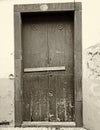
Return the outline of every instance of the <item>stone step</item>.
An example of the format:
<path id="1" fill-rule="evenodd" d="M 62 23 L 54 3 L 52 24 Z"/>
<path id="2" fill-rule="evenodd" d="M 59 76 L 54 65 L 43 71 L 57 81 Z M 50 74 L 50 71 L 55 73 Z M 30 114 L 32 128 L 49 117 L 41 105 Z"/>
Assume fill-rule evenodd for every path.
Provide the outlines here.
<path id="1" fill-rule="evenodd" d="M 32 128 L 28 127 L 26 128 L 0 128 L 0 130 L 85 130 L 87 129 L 76 127 L 78 128 L 68 128 L 67 127 L 65 128 L 66 127 L 62 128 L 64 127 L 60 128 L 55 127 L 57 128 L 53 127 L 55 128 L 51 127 L 47 127 L 49 128 L 43 127 L 36 127 Z"/>

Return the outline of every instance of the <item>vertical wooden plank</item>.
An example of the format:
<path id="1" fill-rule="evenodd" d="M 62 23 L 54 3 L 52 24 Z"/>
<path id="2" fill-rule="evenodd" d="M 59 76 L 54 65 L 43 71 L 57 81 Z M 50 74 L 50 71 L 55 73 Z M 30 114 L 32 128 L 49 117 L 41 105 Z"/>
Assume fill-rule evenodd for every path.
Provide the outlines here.
<path id="1" fill-rule="evenodd" d="M 73 101 L 74 97 L 74 91 L 73 87 L 74 83 L 73 80 L 73 76 L 71 76 L 63 74 L 59 74 L 58 76 L 57 74 L 56 93 L 56 98 L 57 110 L 56 114 L 57 112 L 57 117 L 59 121 L 74 121 L 74 108 L 75 110 L 74 103 L 74 99 Z"/>
<path id="2" fill-rule="evenodd" d="M 23 119 L 25 121 L 46 121 L 48 120 L 47 115 L 48 105 L 47 107 L 48 95 L 48 75 L 46 74 L 40 74 L 38 71 L 36 74 L 32 73 L 25 73 L 24 76 L 24 86 L 23 93 L 24 103 L 24 107 L 23 114 L 24 112 Z"/>
<path id="3" fill-rule="evenodd" d="M 56 121 L 56 78 L 51 74 L 49 74 L 49 87 L 48 91 L 49 101 L 49 121 L 54 122 L 52 121 Z"/>
<path id="4" fill-rule="evenodd" d="M 75 115 L 76 125 L 78 126 L 82 126 L 82 102 L 81 104 L 82 100 L 82 17 L 81 12 L 82 14 L 81 10 L 77 10 L 76 8 L 75 12 L 74 21 L 74 27 L 75 25 L 74 30 L 74 63 L 75 67 L 74 70 L 75 76 L 74 80 L 75 88 Z"/>
<path id="5" fill-rule="evenodd" d="M 73 13 L 69 13 L 68 17 L 67 15 L 68 18 L 66 18 L 65 25 L 65 38 L 64 49 L 65 55 L 64 53 L 64 58 L 66 69 L 66 74 L 69 75 L 73 75 L 74 73 L 74 14 Z"/>
<path id="6" fill-rule="evenodd" d="M 65 51 L 65 63 L 66 67 L 65 76 L 65 87 L 66 93 L 65 91 L 66 95 L 65 93 L 66 99 L 66 116 L 65 114 L 66 118 L 65 116 L 66 121 L 74 121 L 74 112 L 75 114 L 74 108 L 75 110 L 74 103 L 74 54 L 73 56 L 74 52 L 74 13 L 72 12 L 73 13 L 69 13 L 67 20 L 66 18 L 65 29 L 65 49 L 64 47 Z"/>
<path id="7" fill-rule="evenodd" d="M 65 87 L 65 91 L 66 103 L 66 121 L 75 121 L 75 118 L 74 120 L 75 116 L 75 110 L 74 97 L 74 76 L 72 75 L 65 75 L 64 83 Z"/>
<path id="8" fill-rule="evenodd" d="M 40 121 L 41 119 L 41 106 L 40 99 L 41 101 L 41 97 L 40 93 L 41 95 L 40 89 L 40 85 L 39 76 L 37 75 L 33 76 L 35 75 L 33 73 L 31 78 L 30 76 L 31 80 L 31 86 L 30 91 L 31 95 L 31 99 L 30 104 L 31 102 L 30 107 L 30 111 L 31 121 Z"/>
<path id="9" fill-rule="evenodd" d="M 77 88 L 76 92 L 77 90 L 76 100 L 78 101 L 82 100 L 82 94 L 79 93 L 83 91 L 79 89 L 82 89 L 81 85 L 82 86 L 81 82 L 82 78 L 82 21 L 81 10 L 79 11 L 75 11 L 75 29 L 74 38 L 75 42 L 74 40 L 75 44 L 74 49 L 74 55 L 75 69 L 75 77 L 76 79 L 75 80 L 76 90 Z"/>
<path id="10" fill-rule="evenodd" d="M 24 67 L 29 67 L 27 68 L 34 67 L 32 68 L 39 67 L 46 67 L 48 62 L 47 38 L 47 28 L 46 17 L 43 16 L 43 17 L 38 14 L 36 15 L 32 15 L 27 14 L 29 15 L 22 15 L 23 21 L 23 34 L 22 32 L 23 38 L 23 49 Z M 25 78 L 24 81 L 25 82 L 24 87 L 25 91 L 29 91 L 30 92 L 25 95 L 24 93 L 24 97 L 25 107 L 28 107 L 25 105 L 29 104 L 30 111 L 27 109 L 24 110 L 25 113 L 24 120 L 39 121 L 43 121 L 48 120 L 47 115 L 47 95 L 48 83 L 48 79 L 47 75 L 41 75 L 41 73 L 37 72 L 38 73 L 34 75 L 34 73 L 28 74 L 28 73 L 25 75 L 29 76 L 28 80 L 29 81 L 25 81 Z M 29 98 L 27 101 L 27 94 L 30 94 Z M 30 86 L 30 90 L 27 90 L 27 87 Z M 29 80 L 30 77 L 31 80 Z"/>
<path id="11" fill-rule="evenodd" d="M 74 108 L 75 110 L 74 103 L 74 77 L 73 79 L 74 71 L 74 58 L 73 54 L 74 48 L 73 46 L 74 42 L 74 14 L 72 13 L 67 13 L 60 16 L 56 14 L 56 16 L 55 14 L 56 19 L 52 16 L 50 16 L 50 19 L 48 27 L 48 36 L 49 54 L 50 66 L 59 66 L 63 65 L 66 66 L 66 69 L 64 73 L 63 74 L 65 75 L 60 75 L 60 71 L 56 76 L 54 76 L 52 72 L 53 77 L 55 77 L 56 86 L 58 87 L 58 89 L 56 88 L 56 120 L 61 121 L 74 121 Z M 64 86 L 64 82 L 68 84 L 66 84 Z M 51 79 L 50 83 L 52 81 Z M 53 81 L 52 84 L 53 86 Z"/>
<path id="12" fill-rule="evenodd" d="M 58 74 L 60 75 L 56 75 L 56 111 L 57 117 L 56 117 L 58 122 L 64 122 L 65 121 L 66 113 L 66 89 L 64 85 L 64 80 L 65 76 L 63 75 Z"/>
<path id="13" fill-rule="evenodd" d="M 15 127 L 20 127 L 22 123 L 23 119 L 22 121 L 22 101 L 15 101 Z"/>
<path id="14" fill-rule="evenodd" d="M 48 78 L 48 74 L 44 74 L 46 75 L 41 75 L 39 76 L 40 80 L 40 90 L 41 94 L 40 92 L 41 96 L 40 99 L 41 97 L 41 103 L 40 101 L 41 105 L 41 114 L 40 112 L 41 116 L 41 121 L 48 121 L 48 86 L 49 88 L 48 83 L 49 83 Z"/>
<path id="15" fill-rule="evenodd" d="M 31 121 L 31 115 L 30 111 L 31 107 L 31 91 L 32 93 L 31 87 L 32 83 L 31 82 L 31 74 L 28 75 L 27 73 L 23 75 L 23 100 L 24 98 L 23 103 L 23 109 L 24 107 L 23 112 L 23 120 L 26 121 Z"/>
<path id="16" fill-rule="evenodd" d="M 15 47 L 15 59 L 22 59 L 22 45 L 21 41 L 22 43 L 21 38 L 21 27 L 22 21 L 21 20 L 21 16 L 19 12 L 15 12 L 17 13 L 14 13 L 14 26 L 15 30 L 14 28 L 14 33 Z"/>
<path id="17" fill-rule="evenodd" d="M 46 21 L 44 16 L 42 19 L 42 15 L 40 18 L 39 15 L 26 15 L 24 16 L 23 17 L 23 48 L 24 66 L 26 68 L 30 68 L 34 67 L 32 68 L 39 67 L 46 67 L 47 65 L 48 58 L 47 53 L 47 25 L 45 21 Z"/>
<path id="18" fill-rule="evenodd" d="M 49 54 L 49 60 L 50 66 L 60 66 L 64 65 L 64 51 L 65 35 L 65 29 L 64 22 L 63 24 L 64 19 L 63 15 L 59 17 L 59 15 L 55 14 L 57 15 L 51 15 L 49 16 L 48 29 L 48 38 Z"/>
<path id="19" fill-rule="evenodd" d="M 22 75 L 22 55 L 21 40 L 21 17 L 19 11 L 18 13 L 14 13 L 14 25 L 15 29 L 14 31 L 15 35 L 14 39 L 15 37 L 15 94 L 14 92 L 15 98 L 15 126 L 21 126 L 22 120 L 23 120 L 22 117 L 22 79 L 21 81 L 22 77 L 21 79 Z"/>
<path id="20" fill-rule="evenodd" d="M 80 127 L 83 126 L 82 117 L 83 119 L 82 111 L 83 113 L 82 106 L 82 101 L 76 101 L 75 104 L 76 108 L 75 109 L 75 113 L 76 121 L 75 119 L 76 123 L 76 126 Z"/>
<path id="21" fill-rule="evenodd" d="M 58 17 L 60 16 L 56 14 L 57 15 L 49 15 L 48 30 L 48 39 L 49 55 L 49 65 L 52 66 L 60 66 L 64 65 L 64 51 L 65 35 L 65 28 L 64 21 L 64 17 L 62 16 Z M 50 96 L 51 95 L 49 103 L 50 103 L 50 115 L 53 115 L 54 119 L 54 121 L 59 121 L 57 122 L 64 121 L 65 121 L 64 112 L 65 112 L 63 98 L 63 89 L 61 85 L 61 81 L 59 76 L 55 75 L 52 73 L 50 77 L 50 81 L 49 79 L 50 85 L 50 90 L 48 90 L 53 92 L 50 92 Z M 53 121 L 53 118 L 51 118 L 52 120 L 50 121 Z"/>

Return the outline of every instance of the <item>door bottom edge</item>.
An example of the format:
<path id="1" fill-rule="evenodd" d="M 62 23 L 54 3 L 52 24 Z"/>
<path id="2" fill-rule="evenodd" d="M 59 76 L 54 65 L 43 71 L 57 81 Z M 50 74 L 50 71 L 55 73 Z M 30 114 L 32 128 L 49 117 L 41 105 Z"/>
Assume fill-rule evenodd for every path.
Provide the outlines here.
<path id="1" fill-rule="evenodd" d="M 23 121 L 22 125 L 20 126 L 23 127 L 76 127 L 76 123 L 74 122 L 51 122 L 37 121 L 38 122 L 34 121 L 36 122 L 32 121 Z"/>

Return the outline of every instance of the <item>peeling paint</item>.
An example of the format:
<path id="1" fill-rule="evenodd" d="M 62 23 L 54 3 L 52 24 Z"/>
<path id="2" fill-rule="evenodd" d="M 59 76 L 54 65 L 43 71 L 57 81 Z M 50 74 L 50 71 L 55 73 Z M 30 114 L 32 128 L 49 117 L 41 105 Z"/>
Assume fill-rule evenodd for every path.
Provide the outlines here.
<path id="1" fill-rule="evenodd" d="M 100 44 L 97 44 L 97 45 L 90 47 L 86 50 L 86 61 L 88 73 L 88 78 L 94 79 L 92 78 L 99 79 L 100 79 Z"/>
<path id="2" fill-rule="evenodd" d="M 83 79 L 83 100 L 84 98 L 83 103 L 83 113 L 84 125 L 91 130 L 99 130 L 100 128 L 100 44 L 97 44 L 97 45 L 90 47 L 89 48 L 85 50 L 84 60 L 84 64 L 83 66 L 85 73 Z"/>

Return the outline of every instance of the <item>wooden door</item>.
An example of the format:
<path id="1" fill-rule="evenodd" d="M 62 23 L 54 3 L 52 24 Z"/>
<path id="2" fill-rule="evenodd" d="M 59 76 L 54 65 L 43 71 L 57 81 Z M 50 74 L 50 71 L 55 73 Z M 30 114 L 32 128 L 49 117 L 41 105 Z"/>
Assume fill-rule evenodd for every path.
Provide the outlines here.
<path id="1" fill-rule="evenodd" d="M 40 121 L 59 122 L 74 121 L 74 66 L 74 57 L 73 52 L 74 44 L 73 46 L 74 22 L 74 17 L 73 19 L 74 14 L 70 12 L 66 13 L 51 13 L 45 14 L 47 13 L 35 14 L 28 14 L 24 15 L 22 23 L 22 36 L 23 46 L 22 44 L 23 52 L 23 66 L 24 70 L 23 77 L 23 120 L 26 121 Z"/>

